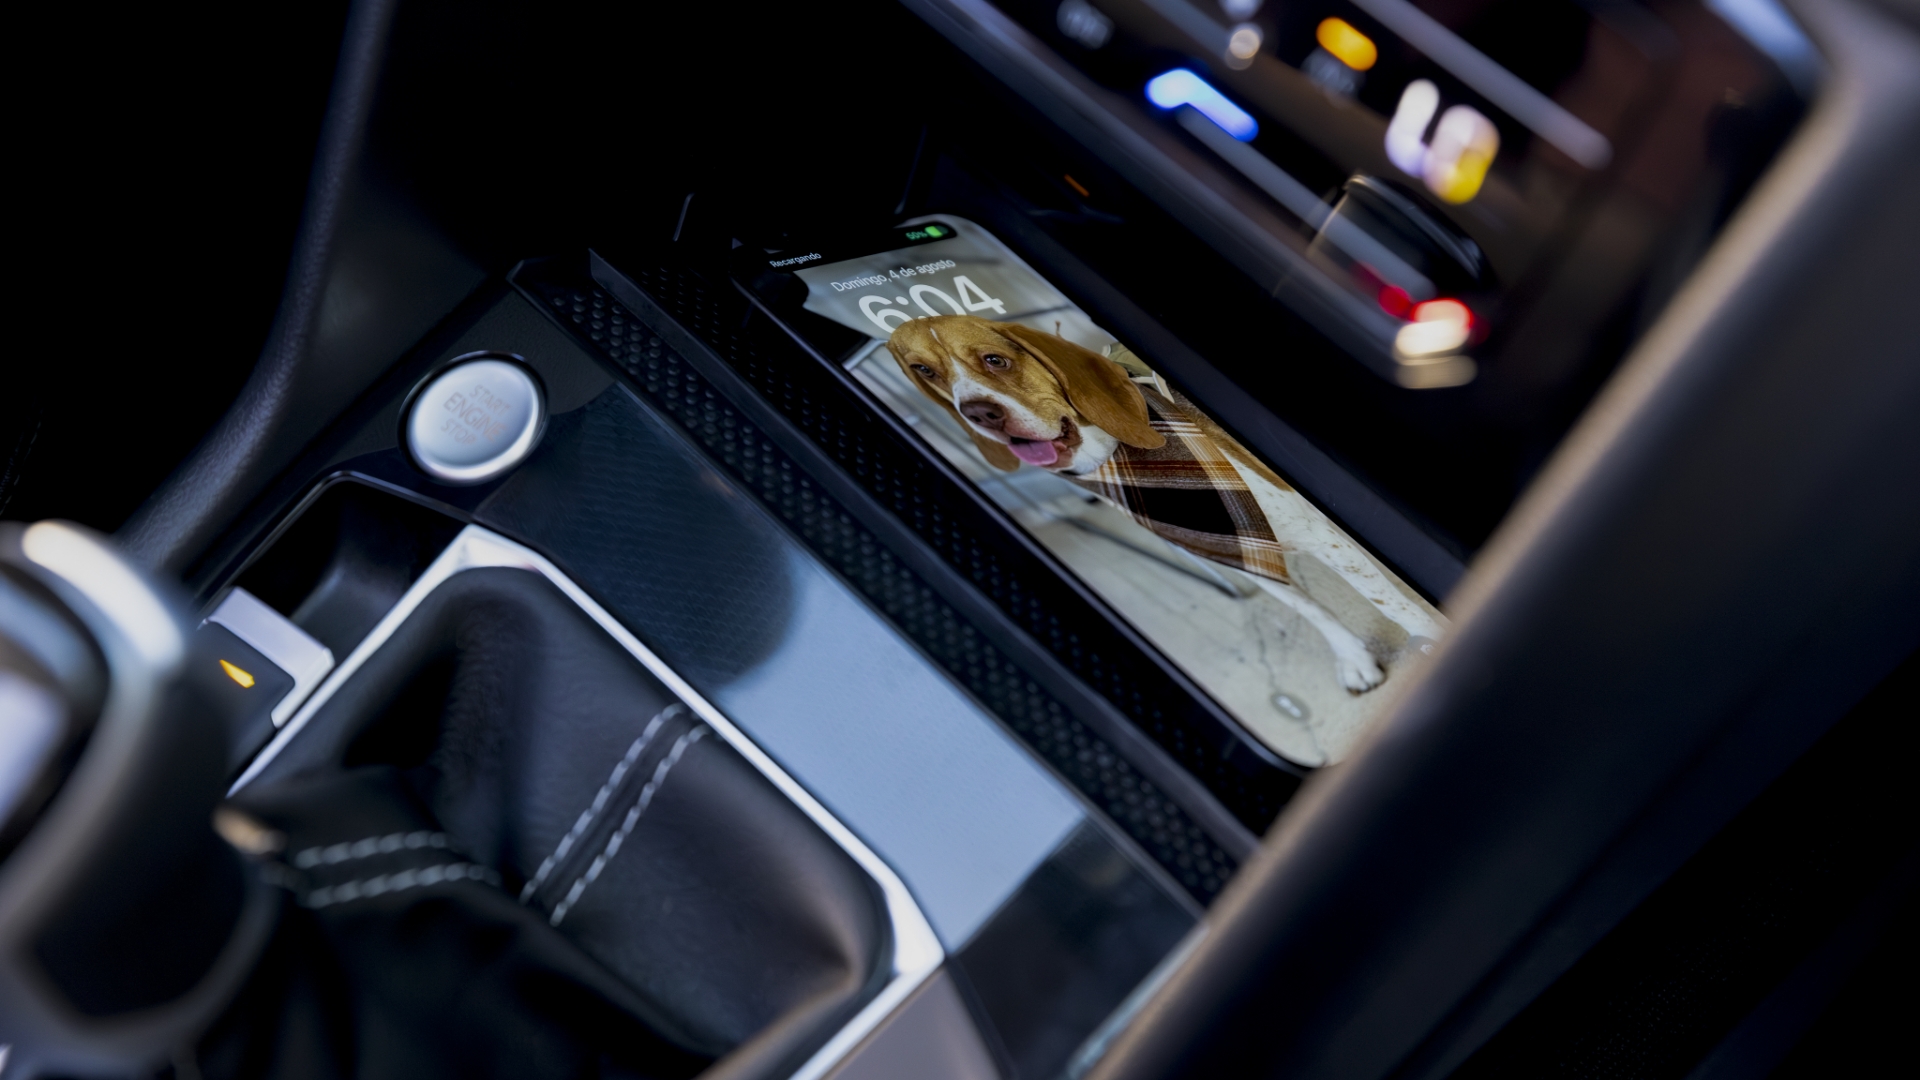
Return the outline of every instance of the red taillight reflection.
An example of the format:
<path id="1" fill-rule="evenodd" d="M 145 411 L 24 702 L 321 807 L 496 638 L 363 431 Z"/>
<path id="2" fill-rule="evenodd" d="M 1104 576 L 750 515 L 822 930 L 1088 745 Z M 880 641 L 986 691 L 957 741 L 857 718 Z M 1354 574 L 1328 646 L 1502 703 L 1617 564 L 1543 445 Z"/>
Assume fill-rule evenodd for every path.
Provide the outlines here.
<path id="1" fill-rule="evenodd" d="M 1441 321 L 1456 323 L 1465 328 L 1471 328 L 1474 321 L 1471 310 L 1462 302 L 1452 299 L 1436 299 L 1423 302 L 1411 308 L 1411 319 L 1416 322 L 1434 322 Z"/>

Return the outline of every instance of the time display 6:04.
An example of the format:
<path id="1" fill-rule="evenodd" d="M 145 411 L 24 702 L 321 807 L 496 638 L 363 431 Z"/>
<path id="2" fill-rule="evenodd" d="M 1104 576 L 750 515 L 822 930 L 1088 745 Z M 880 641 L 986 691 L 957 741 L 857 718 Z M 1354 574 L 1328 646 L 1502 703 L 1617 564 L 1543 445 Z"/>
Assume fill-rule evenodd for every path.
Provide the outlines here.
<path id="1" fill-rule="evenodd" d="M 1005 302 L 989 295 L 965 275 L 955 275 L 943 282 L 937 278 L 908 285 L 905 280 L 930 276 L 917 267 L 903 267 L 889 272 L 891 283 L 905 293 L 896 292 L 890 296 L 883 292 L 871 293 L 860 298 L 858 305 L 863 314 L 888 337 L 899 324 L 922 316 L 963 315 L 985 312 L 1005 316 Z"/>

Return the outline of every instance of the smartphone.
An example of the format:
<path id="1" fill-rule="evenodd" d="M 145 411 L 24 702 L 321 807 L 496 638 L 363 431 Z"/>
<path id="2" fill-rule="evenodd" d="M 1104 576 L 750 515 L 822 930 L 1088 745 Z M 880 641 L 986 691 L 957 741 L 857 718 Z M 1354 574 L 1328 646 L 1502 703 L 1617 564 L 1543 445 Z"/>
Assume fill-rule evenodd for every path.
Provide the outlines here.
<path id="1" fill-rule="evenodd" d="M 864 337 L 841 361 L 879 408 L 890 411 L 1238 720 L 1260 742 L 1289 760 L 1312 767 L 1339 761 L 1389 700 L 1384 688 L 1408 676 L 1445 632 L 1444 616 L 1212 417 L 1206 406 L 1103 327 L 990 232 L 961 216 L 917 218 L 889 232 L 748 258 L 759 272 L 790 275 L 804 286 L 804 308 Z"/>

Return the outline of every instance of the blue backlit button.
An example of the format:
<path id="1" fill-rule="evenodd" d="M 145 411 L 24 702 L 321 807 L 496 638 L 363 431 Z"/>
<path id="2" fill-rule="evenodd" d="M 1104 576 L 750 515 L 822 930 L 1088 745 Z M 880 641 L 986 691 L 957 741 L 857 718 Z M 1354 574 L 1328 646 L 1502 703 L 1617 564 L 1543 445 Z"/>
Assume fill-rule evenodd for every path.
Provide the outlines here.
<path id="1" fill-rule="evenodd" d="M 482 483 L 500 476 L 524 460 L 536 444 L 544 427 L 546 411 L 541 388 L 531 373 L 518 364 L 501 359 L 483 358 L 460 362 L 437 375 L 414 397 L 404 430 L 408 449 L 419 468 L 443 483 L 461 485 Z"/>

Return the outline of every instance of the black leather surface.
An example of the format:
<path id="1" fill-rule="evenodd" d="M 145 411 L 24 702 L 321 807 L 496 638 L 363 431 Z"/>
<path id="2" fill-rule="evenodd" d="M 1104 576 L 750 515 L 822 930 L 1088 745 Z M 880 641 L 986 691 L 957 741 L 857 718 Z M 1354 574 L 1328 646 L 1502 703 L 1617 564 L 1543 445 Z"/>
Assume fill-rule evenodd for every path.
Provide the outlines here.
<path id="1" fill-rule="evenodd" d="M 248 790 L 263 797 L 292 778 L 374 765 L 397 767 L 450 839 L 474 862 L 496 871 L 508 896 L 526 895 L 527 902 L 626 983 L 658 1021 L 696 1051 L 717 1057 L 759 1033 L 757 1055 L 796 1058 L 850 1016 L 870 988 L 885 941 L 884 918 L 871 882 L 831 840 L 568 600 L 537 576 L 515 569 L 461 572 L 434 592 Z"/>
<path id="2" fill-rule="evenodd" d="M 264 871 L 291 893 L 272 945 L 231 1007 L 198 1046 L 193 1075 L 217 1078 L 416 1080 L 439 1077 L 642 1077 L 672 1080 L 698 1075 L 711 1060 L 627 987 L 500 888 L 494 871 L 480 867 L 444 833 L 403 772 L 385 765 L 324 772 L 249 793 L 237 801 L 254 819 L 285 836 L 286 846 Z"/>

